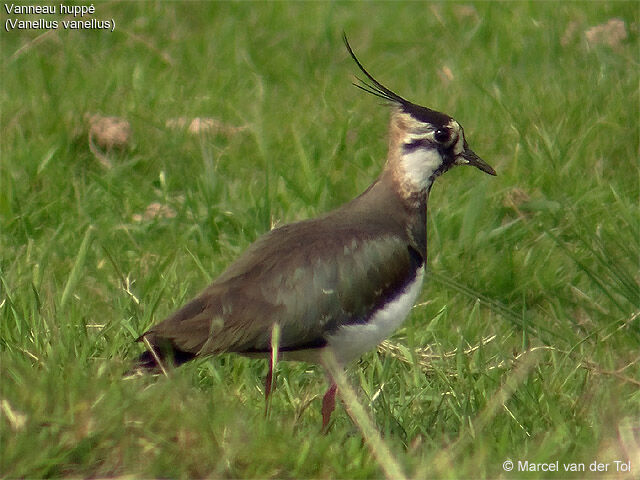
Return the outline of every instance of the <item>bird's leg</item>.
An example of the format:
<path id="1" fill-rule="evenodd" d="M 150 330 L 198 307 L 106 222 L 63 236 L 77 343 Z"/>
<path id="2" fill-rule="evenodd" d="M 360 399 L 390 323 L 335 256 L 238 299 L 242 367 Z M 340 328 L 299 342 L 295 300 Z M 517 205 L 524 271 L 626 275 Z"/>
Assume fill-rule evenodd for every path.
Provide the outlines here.
<path id="1" fill-rule="evenodd" d="M 331 416 L 331 415 L 335 408 L 335 401 L 337 386 L 335 382 L 331 381 L 331 383 L 323 398 L 322 405 L 322 431 L 326 434 L 328 430 L 328 426 Z"/>

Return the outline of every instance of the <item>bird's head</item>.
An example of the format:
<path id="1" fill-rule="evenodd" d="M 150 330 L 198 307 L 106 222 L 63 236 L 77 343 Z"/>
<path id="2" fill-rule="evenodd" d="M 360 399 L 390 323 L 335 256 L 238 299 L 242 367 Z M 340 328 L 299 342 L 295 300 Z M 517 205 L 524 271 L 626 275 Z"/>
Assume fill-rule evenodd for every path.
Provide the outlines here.
<path id="1" fill-rule="evenodd" d="M 453 118 L 443 113 L 410 102 L 387 88 L 375 79 L 363 66 L 354 54 L 345 35 L 343 39 L 349 53 L 359 68 L 369 81 L 358 78 L 361 84 L 353 84 L 368 93 L 389 101 L 394 107 L 391 122 L 389 158 L 385 169 L 392 171 L 406 193 L 412 194 L 429 189 L 434 179 L 456 165 L 471 165 L 491 175 L 496 175 L 495 170 L 471 150 L 466 140 L 462 126 Z"/>

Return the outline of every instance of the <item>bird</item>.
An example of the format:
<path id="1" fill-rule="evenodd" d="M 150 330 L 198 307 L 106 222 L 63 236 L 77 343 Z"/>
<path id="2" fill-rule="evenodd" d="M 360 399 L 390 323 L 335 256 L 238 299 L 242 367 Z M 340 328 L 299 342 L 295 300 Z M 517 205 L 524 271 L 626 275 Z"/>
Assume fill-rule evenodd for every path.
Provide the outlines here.
<path id="1" fill-rule="evenodd" d="M 272 358 L 265 383 L 265 402 L 267 406 L 273 385 L 274 358 L 323 364 L 323 355 L 331 354 L 339 366 L 344 367 L 391 335 L 406 319 L 422 288 L 427 260 L 427 202 L 434 180 L 458 164 L 473 166 L 490 175 L 496 175 L 496 171 L 469 147 L 462 126 L 449 115 L 408 101 L 379 82 L 364 68 L 343 34 L 346 50 L 364 77 L 357 77 L 356 87 L 385 101 L 391 108 L 387 158 L 380 174 L 363 193 L 347 203 L 321 216 L 273 228 L 254 242 L 207 287 L 198 295 L 164 320 L 150 328 L 137 339 L 147 346 L 132 370 L 143 372 L 175 367 L 197 358 L 226 353 L 234 353 L 250 357 Z M 337 385 L 329 374 L 329 386 L 322 400 L 322 430 L 326 432 L 335 404 Z"/>

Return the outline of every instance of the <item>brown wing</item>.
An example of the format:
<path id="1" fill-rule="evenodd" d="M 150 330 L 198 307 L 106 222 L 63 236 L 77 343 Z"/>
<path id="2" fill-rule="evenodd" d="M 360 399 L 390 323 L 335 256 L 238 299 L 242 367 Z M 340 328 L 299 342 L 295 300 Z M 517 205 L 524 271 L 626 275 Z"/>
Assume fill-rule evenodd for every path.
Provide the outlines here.
<path id="1" fill-rule="evenodd" d="M 314 220 L 284 226 L 270 232 L 257 241 L 210 286 L 196 298 L 146 333 L 155 342 L 168 339 L 176 349 L 200 355 L 228 352 L 269 351 L 271 328 L 276 321 L 281 327 L 281 350 L 292 350 L 322 345 L 326 335 L 342 325 L 366 321 L 369 312 L 377 305 L 385 302 L 407 283 L 424 260 L 400 237 L 391 235 L 379 237 L 373 235 L 373 228 L 357 228 Z"/>

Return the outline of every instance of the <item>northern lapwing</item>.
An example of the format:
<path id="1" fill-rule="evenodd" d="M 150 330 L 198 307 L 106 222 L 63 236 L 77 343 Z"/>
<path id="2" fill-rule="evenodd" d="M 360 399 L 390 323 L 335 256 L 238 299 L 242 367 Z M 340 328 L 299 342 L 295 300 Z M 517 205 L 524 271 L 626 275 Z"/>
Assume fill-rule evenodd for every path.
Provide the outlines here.
<path id="1" fill-rule="evenodd" d="M 426 212 L 429 193 L 435 179 L 456 165 L 471 165 L 491 175 L 496 172 L 469 148 L 461 125 L 449 115 L 410 102 L 382 85 L 361 65 L 344 35 L 347 50 L 367 80 L 358 78 L 357 87 L 390 103 L 392 108 L 387 159 L 381 174 L 364 192 L 348 203 L 322 216 L 274 228 L 256 241 L 211 284 L 193 300 L 139 337 L 149 348 L 138 359 L 136 370 L 158 370 L 168 365 L 176 366 L 198 357 L 230 352 L 250 356 L 273 356 L 272 333 L 278 331 L 277 356 L 283 359 L 321 363 L 329 351 L 340 366 L 344 365 L 377 346 L 404 322 L 421 290 L 427 256 Z M 335 404 L 336 384 L 332 381 L 322 401 L 323 431 L 327 428 Z M 270 366 L 265 389 L 267 400 L 272 386 L 273 361 Z"/>

